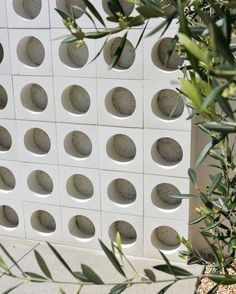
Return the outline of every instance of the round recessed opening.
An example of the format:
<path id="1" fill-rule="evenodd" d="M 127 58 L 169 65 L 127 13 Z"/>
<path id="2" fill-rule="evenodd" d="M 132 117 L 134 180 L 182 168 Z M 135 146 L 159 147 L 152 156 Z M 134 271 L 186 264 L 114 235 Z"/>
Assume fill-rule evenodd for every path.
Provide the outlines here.
<path id="1" fill-rule="evenodd" d="M 92 183 L 89 178 L 83 175 L 79 174 L 75 174 L 68 178 L 66 185 L 67 193 L 71 196 L 77 200 L 86 201 L 92 198 L 94 194 L 94 188 Z"/>
<path id="2" fill-rule="evenodd" d="M 77 85 L 73 85 L 68 87 L 63 91 L 62 96 L 62 105 L 64 109 L 71 113 L 75 115 L 82 115 L 88 112 L 88 111 L 90 107 L 90 97 L 88 93 L 83 87 Z"/>
<path id="3" fill-rule="evenodd" d="M 56 3 L 56 7 L 61 10 L 67 13 L 67 14 L 74 15 L 75 18 L 78 19 L 85 13 L 79 9 L 73 8 L 73 6 L 77 6 L 81 8 L 82 10 L 86 10 L 86 6 L 83 0 L 57 0 Z"/>
<path id="4" fill-rule="evenodd" d="M 135 50 L 132 44 L 129 40 L 126 40 L 126 42 L 121 55 L 115 67 L 115 69 L 121 70 L 125 70 L 130 68 L 133 64 L 135 60 Z M 112 38 L 105 46 L 103 52 L 104 58 L 106 63 L 109 65 L 111 64 L 112 58 L 120 44 L 122 38 L 120 37 L 115 37 L 117 38 Z"/>
<path id="5" fill-rule="evenodd" d="M 27 66 L 32 67 L 38 67 L 43 63 L 45 56 L 45 52 L 44 47 L 40 40 L 32 36 L 27 36 L 29 37 L 25 37 L 18 43 L 17 50 L 17 54 L 18 58 L 21 62 Z"/>
<path id="6" fill-rule="evenodd" d="M 117 87 L 111 90 L 110 90 L 106 96 L 105 103 L 106 108 L 109 113 L 120 118 L 124 118 L 129 117 L 134 113 L 136 106 L 136 101 L 134 96 L 128 89 L 121 87 Z"/>
<path id="7" fill-rule="evenodd" d="M 43 112 L 46 108 L 48 104 L 48 97 L 46 92 L 40 85 L 33 83 L 34 84 L 29 84 L 24 87 L 21 92 L 20 99 L 21 97 L 21 102 L 24 107 L 33 112 Z"/>
<path id="8" fill-rule="evenodd" d="M 84 42 L 81 46 L 78 47 L 75 42 L 71 43 L 61 43 L 59 49 L 59 55 L 60 59 L 62 62 L 63 63 L 69 67 L 76 69 L 76 68 L 80 68 L 84 67 L 88 60 L 89 56 L 89 51 L 87 46 Z"/>
<path id="9" fill-rule="evenodd" d="M 176 165 L 182 161 L 183 156 L 183 152 L 181 147 L 179 143 L 173 139 L 171 138 L 159 138 L 153 145 L 151 152 L 153 160 L 161 165 L 166 166 L 172 166 Z"/>
<path id="10" fill-rule="evenodd" d="M 78 131 L 75 131 L 71 132 L 65 137 L 64 144 L 65 151 L 72 156 L 75 157 L 82 159 L 84 159 L 90 156 L 92 152 L 92 144 L 90 139 L 87 135 L 82 132 Z"/>
<path id="11" fill-rule="evenodd" d="M 2 166 L 0 168 L 0 190 L 8 192 L 14 190 L 15 186 L 16 186 L 16 182 L 14 174 L 7 168 Z"/>
<path id="12" fill-rule="evenodd" d="M 55 220 L 51 214 L 43 210 L 37 210 L 32 214 L 31 219 L 30 218 L 32 228 L 37 231 L 41 233 L 51 234 L 52 233 L 56 230 L 56 224 Z"/>
<path id="13" fill-rule="evenodd" d="M 170 196 L 180 194 L 180 192 L 174 185 L 166 183 L 162 183 L 158 185 L 152 190 L 151 197 L 152 203 L 157 207 L 161 209 L 168 210 L 176 209 L 177 208 L 181 205 L 182 201 L 181 199 L 177 199 Z"/>
<path id="14" fill-rule="evenodd" d="M 129 162 L 133 160 L 135 158 L 136 154 L 136 148 L 135 144 L 130 137 L 127 136 L 122 134 L 118 134 L 113 136 L 108 140 L 106 147 L 107 153 L 109 157 L 116 161 L 123 162 Z"/>
<path id="15" fill-rule="evenodd" d="M 0 63 L 2 63 L 4 56 L 4 50 L 2 45 L 0 42 Z"/>
<path id="16" fill-rule="evenodd" d="M 69 230 L 69 232 L 81 242 L 87 242 L 91 240 L 95 235 L 95 227 L 93 223 L 88 217 L 81 215 L 76 215 L 70 219 L 68 226 Z"/>
<path id="17" fill-rule="evenodd" d="M 19 218 L 16 212 L 12 207 L 5 205 L 1 205 L 0 208 L 0 226 L 4 227 L 6 229 L 12 229 L 16 228 L 19 224 Z"/>
<path id="18" fill-rule="evenodd" d="M 136 190 L 133 184 L 127 180 L 120 178 L 113 180 L 109 185 L 107 191 L 109 199 L 116 204 L 121 205 L 129 205 L 134 203 L 136 199 L 137 195 Z"/>
<path id="19" fill-rule="evenodd" d="M 178 55 L 176 51 L 173 51 L 172 55 L 168 58 L 168 49 L 171 48 L 172 38 L 167 37 L 159 40 L 154 46 L 151 53 L 152 57 L 152 61 L 154 65 L 161 69 L 165 71 L 174 71 L 178 69 L 183 63 L 184 62 L 182 58 Z"/>
<path id="20" fill-rule="evenodd" d="M 24 142 L 26 149 L 33 153 L 40 155 L 45 155 L 49 152 L 51 147 L 51 143 L 49 137 L 46 132 L 41 129 L 37 128 L 33 128 L 29 130 L 28 130 L 25 135 L 24 138 Z"/>
<path id="21" fill-rule="evenodd" d="M 160 226 L 153 231 L 151 237 L 151 241 L 154 247 L 160 250 L 168 251 L 172 250 L 176 250 L 180 246 L 180 242 L 178 239 L 178 233 L 172 228 L 168 226 Z"/>
<path id="22" fill-rule="evenodd" d="M 7 93 L 5 89 L 1 84 L 0 87 L 0 110 L 3 110 L 7 105 L 8 101 L 8 97 Z"/>
<path id="23" fill-rule="evenodd" d="M 112 223 L 109 228 L 109 232 L 108 233 L 111 240 L 111 241 L 116 242 L 116 236 L 118 231 L 119 233 L 121 238 L 121 242 L 124 246 L 126 245 L 131 246 L 135 243 L 137 239 L 137 235 L 136 231 L 133 226 L 129 223 L 128 222 L 119 220 Z"/>
<path id="24" fill-rule="evenodd" d="M 162 119 L 167 120 L 174 120 L 178 118 L 183 114 L 184 108 L 184 104 L 182 96 L 177 92 L 173 90 L 169 89 L 164 89 L 162 90 L 161 90 L 153 97 L 152 102 L 152 110 L 154 114 Z"/>
<path id="25" fill-rule="evenodd" d="M 119 2 L 123 10 L 125 16 L 129 16 L 133 11 L 134 9 L 134 5 L 133 3 L 129 3 L 129 1 L 125 0 L 119 0 Z M 112 16 L 113 15 L 109 8 L 108 4 L 108 0 L 102 0 L 102 3 L 103 9 L 108 16 Z"/>
<path id="26" fill-rule="evenodd" d="M 9 151 L 12 145 L 12 139 L 10 134 L 7 129 L 1 126 L 0 127 L 0 152 L 5 152 Z"/>
<path id="27" fill-rule="evenodd" d="M 30 20 L 35 19 L 39 14 L 41 10 L 42 6 L 42 1 L 40 0 L 13 0 L 13 7 L 16 13 L 23 18 Z"/>
<path id="28" fill-rule="evenodd" d="M 47 196 L 51 194 L 53 190 L 53 182 L 49 174 L 41 170 L 36 170 L 32 172 L 31 172 L 27 180 L 28 186 L 31 191 L 41 196 Z"/>

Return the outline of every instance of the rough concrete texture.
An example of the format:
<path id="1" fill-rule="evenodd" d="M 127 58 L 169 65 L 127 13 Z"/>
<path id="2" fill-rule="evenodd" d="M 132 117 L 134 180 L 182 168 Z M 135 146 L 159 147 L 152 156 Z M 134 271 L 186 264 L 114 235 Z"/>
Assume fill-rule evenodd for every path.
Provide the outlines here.
<path id="1" fill-rule="evenodd" d="M 37 17 L 41 10 L 41 6 L 42 6 L 41 0 L 23 0 L 22 2 L 23 8 L 26 14 L 29 19 L 33 19 Z"/>

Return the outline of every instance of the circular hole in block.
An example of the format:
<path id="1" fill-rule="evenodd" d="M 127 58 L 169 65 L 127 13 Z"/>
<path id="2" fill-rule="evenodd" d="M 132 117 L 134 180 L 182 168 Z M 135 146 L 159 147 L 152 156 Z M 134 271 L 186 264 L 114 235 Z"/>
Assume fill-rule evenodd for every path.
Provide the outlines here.
<path id="1" fill-rule="evenodd" d="M 151 196 L 152 202 L 155 206 L 165 210 L 170 210 L 178 208 L 181 205 L 182 201 L 181 199 L 172 198 L 171 195 L 176 195 L 180 194 L 180 192 L 174 185 L 166 183 L 162 183 L 158 185 L 152 190 Z"/>
<path id="2" fill-rule="evenodd" d="M 66 187 L 68 194 L 74 198 L 81 201 L 86 201 L 92 198 L 94 193 L 94 188 L 92 183 L 89 178 L 83 175 L 79 174 L 74 174 L 76 175 L 73 175 L 67 180 Z"/>
<path id="3" fill-rule="evenodd" d="M 181 147 L 179 143 L 173 139 L 171 138 L 164 137 L 157 140 L 153 145 L 151 153 L 152 155 L 153 160 L 161 165 L 166 166 L 172 166 L 176 165 L 182 161 L 183 156 L 183 152 Z"/>
<path id="4" fill-rule="evenodd" d="M 13 0 L 13 7 L 16 13 L 23 18 L 30 20 L 35 19 L 39 14 L 41 10 L 42 6 L 42 1 L 40 0 Z"/>
<path id="5" fill-rule="evenodd" d="M 0 87 L 0 110 L 3 110 L 7 105 L 8 101 L 8 97 L 7 93 L 5 89 L 1 84 Z"/>
<path id="6" fill-rule="evenodd" d="M 21 39 L 17 46 L 17 54 L 18 58 L 21 62 L 27 66 L 32 67 L 38 67 L 43 63 L 45 56 L 45 50 L 43 45 L 40 40 L 32 36 L 28 36 Z"/>
<path id="7" fill-rule="evenodd" d="M 118 70 L 126 70 L 130 68 L 133 64 L 135 60 L 135 50 L 132 44 L 129 40 L 126 40 L 126 42 L 119 60 L 114 68 Z M 120 37 L 115 37 L 117 38 L 112 38 L 105 46 L 103 52 L 104 58 L 106 63 L 109 65 L 111 64 L 112 58 L 120 44 L 120 42 L 122 38 Z"/>
<path id="8" fill-rule="evenodd" d="M 109 113 L 120 118 L 126 118 L 130 116 L 134 113 L 136 106 L 136 101 L 134 96 L 128 89 L 121 87 L 117 87 L 108 92 L 106 96 L 105 103 L 106 108 Z"/>
<path id="9" fill-rule="evenodd" d="M 88 93 L 83 87 L 77 85 L 73 85 L 68 87 L 63 91 L 62 98 L 62 104 L 63 108 L 67 110 L 69 112 L 75 115 L 82 115 L 86 113 L 87 113 L 90 107 L 90 97 Z"/>
<path id="10" fill-rule="evenodd" d="M 184 62 L 182 58 L 178 55 L 176 51 L 173 51 L 173 52 L 169 58 L 168 57 L 168 50 L 171 46 L 171 43 L 173 39 L 168 37 L 167 37 L 160 39 L 154 46 L 151 53 L 152 59 L 152 63 L 153 61 L 154 65 L 161 69 L 165 71 L 174 71 L 178 69 L 183 63 Z"/>
<path id="11" fill-rule="evenodd" d="M 123 10 L 125 16 L 129 16 L 133 11 L 134 9 L 134 4 L 132 3 L 130 3 L 126 0 L 119 0 L 119 2 Z M 102 3 L 103 9 L 107 15 L 111 16 L 113 15 L 109 8 L 108 4 L 108 0 L 102 0 Z"/>
<path id="12" fill-rule="evenodd" d="M 135 144 L 130 137 L 127 136 L 123 134 L 119 134 L 112 136 L 108 141 L 106 147 L 107 153 L 109 157 L 116 161 L 123 162 L 129 162 L 133 160 L 135 158 L 136 154 L 136 148 Z"/>
<path id="13" fill-rule="evenodd" d="M 165 89 L 161 90 L 153 97 L 152 102 L 152 110 L 155 115 L 165 120 L 173 120 L 178 118 L 183 114 L 184 108 L 184 104 L 183 99 L 179 93 L 173 90 L 169 89 Z"/>
<path id="14" fill-rule="evenodd" d="M 0 63 L 2 63 L 4 56 L 4 50 L 2 45 L 0 42 Z"/>
<path id="15" fill-rule="evenodd" d="M 86 6 L 83 0 L 57 0 L 56 3 L 56 7 L 61 10 L 71 15 L 74 14 L 75 18 L 78 19 L 85 13 L 79 9 L 73 8 L 73 6 L 77 6 L 84 10 L 86 9 Z"/>
<path id="16" fill-rule="evenodd" d="M 56 223 L 54 218 L 51 214 L 46 211 L 42 210 L 36 210 L 31 216 L 31 220 L 30 218 L 32 228 L 40 233 L 48 234 L 52 234 L 56 229 Z"/>
<path id="17" fill-rule="evenodd" d="M 107 192 L 108 194 L 109 199 L 116 204 L 121 205 L 128 205 L 128 206 L 134 203 L 136 199 L 137 195 L 136 190 L 133 184 L 130 182 L 124 179 L 120 178 L 114 180 L 109 184 Z"/>
<path id="18" fill-rule="evenodd" d="M 76 69 L 76 68 L 80 68 L 84 67 L 88 60 L 89 56 L 89 51 L 87 46 L 84 42 L 81 46 L 78 47 L 75 42 L 71 43 L 61 43 L 59 49 L 59 55 L 60 59 L 62 62 L 63 63 L 69 67 Z"/>
<path id="19" fill-rule="evenodd" d="M 49 174 L 41 170 L 36 170 L 32 172 L 31 172 L 27 180 L 28 186 L 31 191 L 41 196 L 46 196 L 50 195 L 53 191 L 53 186 L 54 188 L 53 182 Z"/>
<path id="20" fill-rule="evenodd" d="M 64 141 L 64 147 L 66 152 L 72 156 L 75 157 L 82 159 L 84 159 L 90 156 L 92 152 L 92 144 L 90 139 L 87 135 L 82 132 L 78 131 L 72 131 L 74 132 L 70 132 L 66 137 Z"/>
<path id="21" fill-rule="evenodd" d="M 14 174 L 7 168 L 3 166 L 1 166 L 0 169 L 0 190 L 5 191 L 10 191 L 14 190 L 15 186 L 16 186 L 16 182 Z"/>
<path id="22" fill-rule="evenodd" d="M 9 151 L 12 145 L 12 139 L 10 134 L 8 130 L 5 128 L 1 126 L 0 127 L 0 152 L 5 152 Z"/>
<path id="23" fill-rule="evenodd" d="M 33 153 L 40 155 L 45 155 L 50 151 L 51 145 L 50 139 L 46 132 L 41 129 L 37 128 L 31 128 L 33 129 L 28 130 L 25 135 L 24 138 L 24 142 L 26 149 Z"/>
<path id="24" fill-rule="evenodd" d="M 20 97 L 21 97 L 21 102 L 24 107 L 33 112 L 43 112 L 46 108 L 48 104 L 48 97 L 46 92 L 40 85 L 33 83 L 34 84 L 29 84 L 27 85 L 22 89 Z"/>
<path id="25" fill-rule="evenodd" d="M 18 227 L 19 223 L 19 218 L 15 210 L 11 207 L 7 205 L 1 205 L 0 208 L 0 226 L 1 226 L 6 229 L 14 229 Z"/>
<path id="26" fill-rule="evenodd" d="M 176 7 L 174 5 L 170 5 L 170 1 L 168 0 L 162 0 L 161 2 L 160 0 L 162 7 L 163 12 L 164 10 L 165 16 L 165 17 L 169 17 L 170 16 L 176 11 Z"/>
<path id="27" fill-rule="evenodd" d="M 95 227 L 93 223 L 88 217 L 81 215 L 76 215 L 70 219 L 68 226 L 69 230 L 69 232 L 81 242 L 87 242 L 94 238 L 95 232 Z"/>
<path id="28" fill-rule="evenodd" d="M 133 246 L 137 239 L 137 234 L 135 228 L 129 223 L 125 221 L 119 220 L 112 223 L 109 228 L 109 236 L 111 240 L 111 241 L 116 242 L 116 235 L 118 231 L 119 233 L 121 238 L 121 242 L 124 247 L 128 247 Z"/>
<path id="29" fill-rule="evenodd" d="M 178 239 L 178 233 L 172 228 L 168 226 L 160 226 L 153 231 L 151 235 L 151 241 L 154 247 L 158 248 L 160 250 L 168 251 L 175 250 L 180 247 L 180 242 Z"/>

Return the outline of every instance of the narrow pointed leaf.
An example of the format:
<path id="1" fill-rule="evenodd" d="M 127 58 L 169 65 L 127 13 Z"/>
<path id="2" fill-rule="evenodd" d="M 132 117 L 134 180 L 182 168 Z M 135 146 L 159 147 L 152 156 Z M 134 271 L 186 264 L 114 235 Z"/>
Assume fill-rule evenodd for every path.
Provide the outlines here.
<path id="1" fill-rule="evenodd" d="M 119 294 L 125 291 L 128 286 L 127 284 L 119 284 L 115 286 L 110 290 L 109 294 Z"/>
<path id="2" fill-rule="evenodd" d="M 195 195 L 191 194 L 170 194 L 169 196 L 176 199 L 194 199 L 199 198 Z"/>
<path id="3" fill-rule="evenodd" d="M 236 278 L 234 277 L 231 278 L 230 276 L 228 277 L 227 277 L 223 275 L 222 276 L 220 275 L 208 275 L 208 278 L 214 282 L 218 284 L 225 285 L 231 285 L 236 284 Z"/>
<path id="4" fill-rule="evenodd" d="M 145 32 L 148 24 L 148 22 L 147 22 L 144 27 L 141 34 L 135 47 L 135 51 L 137 49 L 140 43 L 143 38 Z"/>
<path id="5" fill-rule="evenodd" d="M 208 189 L 208 192 L 209 194 L 213 192 L 219 185 L 222 179 L 222 174 L 220 173 L 216 175 L 211 185 Z"/>
<path id="6" fill-rule="evenodd" d="M 189 222 L 190 225 L 196 224 L 200 222 L 205 219 L 205 218 L 209 215 L 206 214 L 202 215 L 196 218 Z"/>
<path id="7" fill-rule="evenodd" d="M 216 101 L 218 97 L 222 92 L 227 85 L 219 85 L 215 87 L 206 98 L 203 103 L 202 108 L 204 110 L 215 101 Z"/>
<path id="8" fill-rule="evenodd" d="M 0 268 L 2 268 L 5 272 L 9 272 L 9 269 L 7 265 L 3 259 L 1 255 L 0 258 Z"/>
<path id="9" fill-rule="evenodd" d="M 45 261 L 41 255 L 37 250 L 34 250 L 35 257 L 37 261 L 39 266 L 42 271 L 48 278 L 52 279 L 52 276 L 48 267 Z"/>
<path id="10" fill-rule="evenodd" d="M 91 2 L 87 0 L 84 0 L 84 2 L 87 7 L 97 20 L 105 27 L 106 27 L 106 26 L 101 16 L 98 12 L 97 10 Z"/>
<path id="11" fill-rule="evenodd" d="M 167 269 L 170 274 L 176 277 L 176 276 L 172 268 L 172 266 L 169 261 L 167 257 L 166 257 L 164 253 L 161 252 L 163 251 L 158 250 L 164 261 L 165 261 L 166 265 L 164 265 Z M 152 267 L 155 268 L 157 267 Z"/>
<path id="12" fill-rule="evenodd" d="M 230 104 L 227 99 L 222 97 L 223 96 L 218 96 L 218 99 L 217 99 L 220 106 L 223 112 L 229 117 L 233 120 L 234 120 L 234 113 L 230 105 Z"/>
<path id="13" fill-rule="evenodd" d="M 113 57 L 112 58 L 111 62 L 109 66 L 109 70 L 110 69 L 114 68 L 117 64 L 120 58 L 122 53 L 125 46 L 126 41 L 128 33 L 127 31 L 122 38 L 121 37 L 120 43 Z"/>
<path id="14" fill-rule="evenodd" d="M 32 282 L 37 282 L 35 281 L 39 282 L 36 280 L 40 280 L 40 282 L 47 282 L 47 278 L 43 276 L 36 273 L 30 272 L 25 272 L 25 275 L 29 276 L 32 280 Z"/>
<path id="15" fill-rule="evenodd" d="M 73 273 L 75 278 L 76 278 L 83 282 L 89 282 L 89 279 L 81 272 L 76 271 L 74 272 Z"/>
<path id="16" fill-rule="evenodd" d="M 2 291 L 2 294 L 7 294 L 11 292 L 23 284 L 24 283 L 19 283 L 21 284 L 18 284 L 12 287 L 7 290 L 6 289 L 3 293 Z"/>
<path id="17" fill-rule="evenodd" d="M 15 260 L 7 250 L 1 243 L 0 246 L 0 247 L 6 255 L 13 263 L 22 273 L 23 271 L 16 261 Z"/>
<path id="18" fill-rule="evenodd" d="M 168 274 L 173 275 L 173 272 L 175 276 L 192 276 L 192 272 L 191 274 L 190 272 L 185 270 L 185 269 L 172 265 L 171 266 L 171 271 L 170 268 L 166 265 L 156 265 L 158 266 L 154 266 L 154 267 L 156 270 L 164 272 Z"/>
<path id="19" fill-rule="evenodd" d="M 100 277 L 88 266 L 84 264 L 81 264 L 81 268 L 83 273 L 88 279 L 90 281 L 95 284 L 104 284 L 104 283 Z"/>
<path id="20" fill-rule="evenodd" d="M 188 170 L 188 174 L 190 179 L 194 186 L 196 186 L 197 182 L 197 177 L 196 173 L 193 169 L 189 168 Z"/>
<path id="21" fill-rule="evenodd" d="M 168 285 L 161 289 L 157 294 L 162 294 L 166 293 L 166 291 L 175 283 L 172 283 Z"/>
<path id="22" fill-rule="evenodd" d="M 156 276 L 154 272 L 152 270 L 148 269 L 144 269 L 144 272 L 145 274 L 149 279 L 150 280 L 153 282 L 156 282 Z"/>
<path id="23" fill-rule="evenodd" d="M 208 153 L 211 149 L 213 146 L 213 142 L 210 142 L 206 145 L 205 145 L 201 151 L 198 156 L 195 164 L 196 164 L 197 167 L 205 158 L 208 154 Z"/>
<path id="24" fill-rule="evenodd" d="M 138 7 L 136 9 L 140 14 L 146 18 L 150 18 L 163 17 L 164 15 L 163 11 L 160 9 L 156 9 L 152 7 L 149 6 L 149 5 L 146 5 Z"/>
<path id="25" fill-rule="evenodd" d="M 63 20 L 67 21 L 72 18 L 64 12 L 56 8 L 55 7 L 55 11 L 61 16 Z"/>

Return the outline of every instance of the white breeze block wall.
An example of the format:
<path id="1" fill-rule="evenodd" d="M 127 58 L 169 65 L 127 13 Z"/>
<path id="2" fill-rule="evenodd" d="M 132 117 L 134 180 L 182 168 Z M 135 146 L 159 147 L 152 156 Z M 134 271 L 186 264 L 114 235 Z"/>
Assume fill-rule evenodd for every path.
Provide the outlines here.
<path id="1" fill-rule="evenodd" d="M 0 172 L 0 235 L 11 236 L 66 244 L 99 250 L 98 237 L 109 245 L 119 230 L 125 251 L 129 254 L 157 258 L 159 248 L 172 260 L 178 261 L 178 251 L 180 245 L 177 239 L 178 234 L 188 237 L 189 202 L 170 198 L 171 193 L 189 193 L 189 183 L 187 170 L 190 165 L 191 123 L 185 120 L 189 113 L 176 90 L 180 74 L 178 67 L 183 62 L 175 53 L 165 65 L 168 45 L 176 32 L 173 24 L 162 38 L 157 34 L 143 41 L 135 52 L 134 48 L 142 31 L 142 27 L 131 30 L 123 53 L 115 69 L 108 71 L 108 64 L 122 34 L 114 35 L 106 45 L 103 52 L 95 62 L 89 63 L 94 57 L 103 44 L 102 40 L 88 40 L 80 49 L 71 44 L 62 44 L 63 36 L 67 33 L 60 18 L 55 11 L 56 7 L 70 14 L 72 0 L 0 0 Z M 93 30 L 93 24 L 85 14 L 78 13 L 78 20 L 81 26 L 87 30 Z M 111 15 L 106 1 L 92 1 L 104 17 Z M 123 8 L 127 15 L 135 15 L 133 4 L 122 2 Z M 156 26 L 151 21 L 148 26 L 149 31 Z M 79 0 L 77 4 L 86 9 L 83 1 Z"/>

